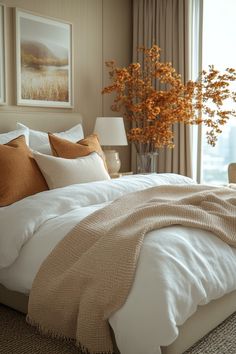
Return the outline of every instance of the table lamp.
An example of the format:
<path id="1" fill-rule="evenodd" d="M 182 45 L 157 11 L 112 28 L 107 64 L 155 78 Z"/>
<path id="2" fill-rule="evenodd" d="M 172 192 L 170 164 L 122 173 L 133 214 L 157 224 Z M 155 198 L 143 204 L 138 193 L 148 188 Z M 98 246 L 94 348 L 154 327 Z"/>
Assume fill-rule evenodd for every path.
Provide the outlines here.
<path id="1" fill-rule="evenodd" d="M 105 156 L 108 170 L 109 174 L 114 174 L 119 172 L 121 164 L 119 157 L 119 153 L 113 149 L 109 148 L 112 146 L 123 146 L 128 145 L 123 119 L 122 117 L 97 117 L 96 120 L 94 131 L 98 136 L 101 146 L 105 146 L 107 147 L 104 151 Z"/>

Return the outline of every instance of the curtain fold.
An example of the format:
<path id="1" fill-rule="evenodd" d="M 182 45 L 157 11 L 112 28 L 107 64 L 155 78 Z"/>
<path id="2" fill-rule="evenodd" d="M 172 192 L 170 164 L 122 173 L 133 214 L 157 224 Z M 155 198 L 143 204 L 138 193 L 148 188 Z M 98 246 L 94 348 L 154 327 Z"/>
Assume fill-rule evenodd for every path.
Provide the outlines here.
<path id="1" fill-rule="evenodd" d="M 184 82 L 190 79 L 191 73 L 191 16 L 192 0 L 133 0 L 133 62 L 138 62 L 143 63 L 143 57 L 141 53 L 137 53 L 137 48 L 141 46 L 150 47 L 155 43 L 161 48 L 161 61 L 166 61 L 171 62 L 176 70 L 182 77 Z M 178 124 L 173 127 L 174 131 L 174 139 L 175 149 L 159 149 L 158 172 L 169 172 L 176 173 L 192 177 L 192 144 L 191 127 Z M 132 156 L 132 167 L 134 171 L 136 167 L 136 153 L 133 147 Z"/>

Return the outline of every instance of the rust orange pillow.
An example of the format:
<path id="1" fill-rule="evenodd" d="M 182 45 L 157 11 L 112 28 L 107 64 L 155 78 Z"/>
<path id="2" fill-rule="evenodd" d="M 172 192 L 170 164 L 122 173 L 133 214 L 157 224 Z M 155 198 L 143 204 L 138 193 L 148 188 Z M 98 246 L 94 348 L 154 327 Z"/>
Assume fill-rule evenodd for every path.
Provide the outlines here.
<path id="1" fill-rule="evenodd" d="M 89 136 L 75 143 L 69 141 L 65 139 L 60 138 L 50 133 L 48 134 L 51 147 L 51 148 L 53 155 L 58 157 L 71 159 L 86 156 L 93 152 L 97 153 L 101 156 L 104 161 L 105 166 L 106 168 L 106 165 L 104 155 L 97 136 L 96 134 L 89 135 Z"/>
<path id="2" fill-rule="evenodd" d="M 6 144 L 0 144 L 0 166 L 1 170 L 0 177 L 0 205 L 1 207 L 9 205 L 26 197 L 48 189 L 46 182 L 33 157 L 29 149 L 26 144 L 24 136 L 20 136 Z"/>

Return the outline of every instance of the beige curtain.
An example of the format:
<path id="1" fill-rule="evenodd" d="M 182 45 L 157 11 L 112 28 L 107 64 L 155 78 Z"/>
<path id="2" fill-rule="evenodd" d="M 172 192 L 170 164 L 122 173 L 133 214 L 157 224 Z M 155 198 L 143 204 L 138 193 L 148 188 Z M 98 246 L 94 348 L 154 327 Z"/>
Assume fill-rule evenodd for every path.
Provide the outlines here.
<path id="1" fill-rule="evenodd" d="M 191 35 L 190 27 L 191 17 L 191 8 L 192 0 L 133 0 L 133 62 L 139 61 L 141 64 L 144 59 L 137 54 L 137 47 L 141 46 L 150 47 L 155 43 L 160 46 L 162 51 L 161 61 L 171 61 L 177 72 L 181 74 L 184 81 L 190 79 L 191 56 L 190 43 Z M 175 149 L 160 149 L 159 153 L 158 172 L 169 172 L 176 173 L 192 177 L 192 148 L 191 127 L 181 125 L 177 125 L 173 127 L 175 138 L 174 137 Z M 132 153 L 132 167 L 135 171 L 136 161 L 135 150 Z"/>

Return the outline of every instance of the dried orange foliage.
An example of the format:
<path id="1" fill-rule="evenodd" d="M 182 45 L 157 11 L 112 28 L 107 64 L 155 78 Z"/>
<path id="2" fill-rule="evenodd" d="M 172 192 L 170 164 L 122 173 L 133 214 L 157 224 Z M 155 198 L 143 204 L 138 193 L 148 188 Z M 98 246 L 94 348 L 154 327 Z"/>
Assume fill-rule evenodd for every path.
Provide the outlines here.
<path id="1" fill-rule="evenodd" d="M 221 126 L 225 125 L 231 116 L 236 116 L 235 110 L 224 110 L 223 107 L 226 100 L 231 99 L 236 103 L 236 93 L 230 90 L 230 82 L 236 81 L 236 71 L 228 67 L 223 74 L 216 70 L 213 66 L 209 66 L 209 71 L 203 71 L 196 82 L 190 80 L 185 84 L 183 83 L 180 75 L 176 72 L 171 63 L 160 62 L 160 49 L 157 45 L 153 45 L 150 49 L 140 48 L 137 50 L 143 52 L 144 58 L 144 68 L 138 63 L 133 63 L 128 66 L 123 68 L 117 67 L 115 61 L 109 61 L 105 63 L 109 69 L 109 73 L 112 84 L 104 88 L 102 93 L 110 93 L 115 92 L 114 102 L 112 106 L 112 110 L 117 112 L 122 111 L 125 118 L 132 122 L 132 127 L 128 133 L 128 139 L 135 144 L 138 152 L 152 152 L 161 147 L 173 147 L 173 126 L 175 123 L 194 124 L 204 124 L 208 127 L 207 136 L 208 143 L 214 146 L 217 140 L 217 136 L 221 133 Z M 162 89 L 156 89 L 157 85 Z"/>

